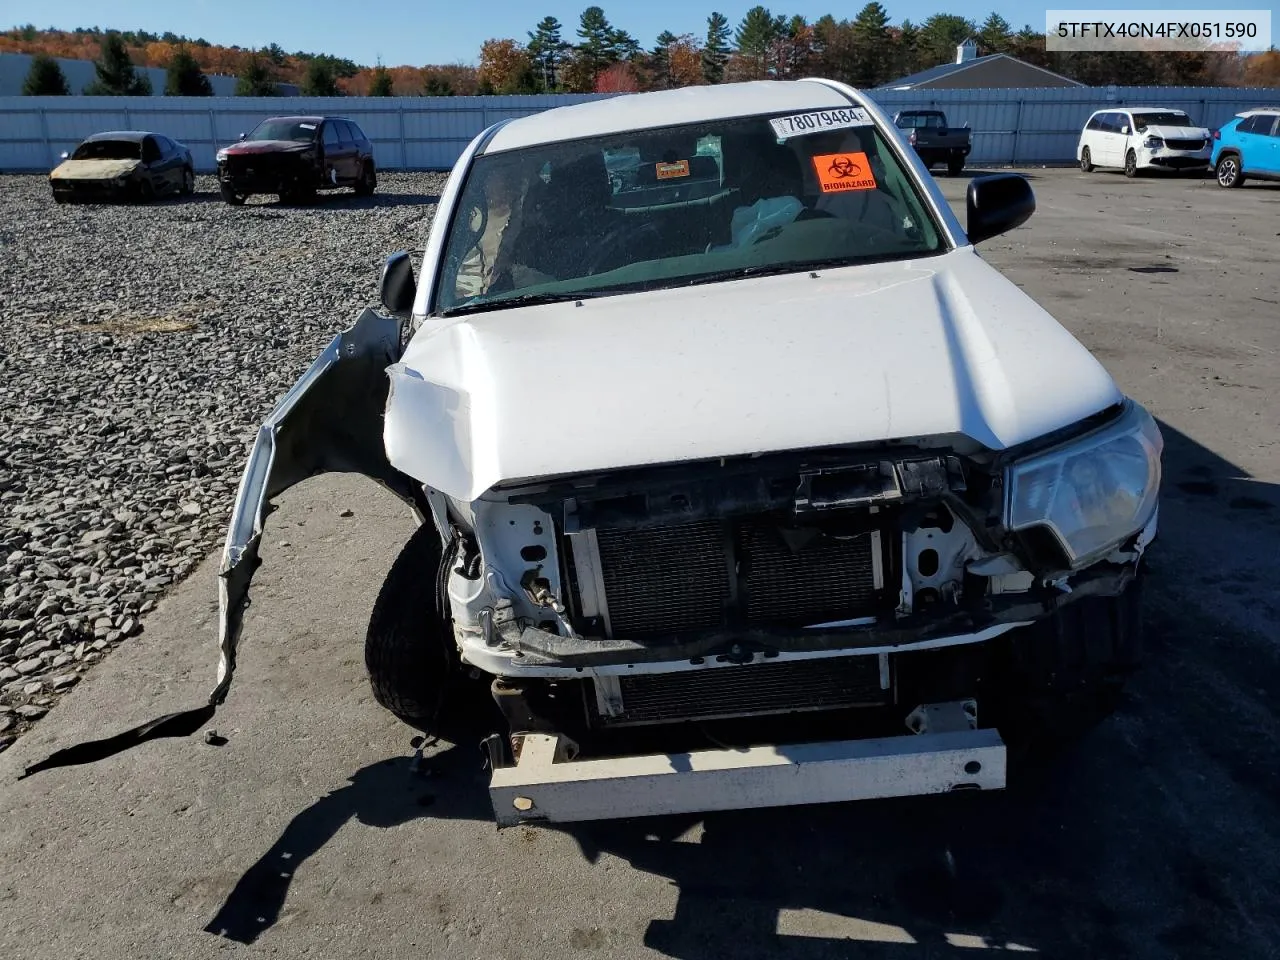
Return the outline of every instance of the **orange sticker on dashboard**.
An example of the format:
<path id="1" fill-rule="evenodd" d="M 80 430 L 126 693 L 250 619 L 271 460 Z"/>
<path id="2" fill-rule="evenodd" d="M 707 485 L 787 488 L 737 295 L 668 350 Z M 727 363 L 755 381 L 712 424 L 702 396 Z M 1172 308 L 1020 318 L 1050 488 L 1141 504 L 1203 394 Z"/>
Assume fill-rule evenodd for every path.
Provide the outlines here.
<path id="1" fill-rule="evenodd" d="M 877 186 L 865 152 L 846 153 L 814 156 L 812 159 L 821 189 L 823 193 L 873 189 Z"/>
<path id="2" fill-rule="evenodd" d="M 673 162 L 660 162 L 656 164 L 656 179 L 662 180 L 667 179 L 687 177 L 690 175 L 690 164 L 688 160 L 682 160 Z"/>

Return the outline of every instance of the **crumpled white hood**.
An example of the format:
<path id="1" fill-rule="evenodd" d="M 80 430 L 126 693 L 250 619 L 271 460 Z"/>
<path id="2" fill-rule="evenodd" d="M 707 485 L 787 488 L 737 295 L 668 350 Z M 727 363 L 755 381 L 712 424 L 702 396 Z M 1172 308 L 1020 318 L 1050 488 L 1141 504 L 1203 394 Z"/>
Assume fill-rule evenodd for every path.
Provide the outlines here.
<path id="1" fill-rule="evenodd" d="M 1163 139 L 1180 139 L 1185 140 L 1208 139 L 1211 135 L 1208 129 L 1188 126 L 1149 125 L 1141 134 L 1144 138 L 1154 136 Z"/>
<path id="2" fill-rule="evenodd" d="M 414 478 L 459 499 L 472 500 L 499 481 L 637 465 L 891 439 L 963 435 L 990 449 L 1003 449 L 1080 420 L 1122 398 L 1105 369 L 1047 313 L 968 248 L 934 258 L 765 278 L 477 314 L 451 321 L 428 321 L 393 368 L 384 435 L 389 462 Z"/>

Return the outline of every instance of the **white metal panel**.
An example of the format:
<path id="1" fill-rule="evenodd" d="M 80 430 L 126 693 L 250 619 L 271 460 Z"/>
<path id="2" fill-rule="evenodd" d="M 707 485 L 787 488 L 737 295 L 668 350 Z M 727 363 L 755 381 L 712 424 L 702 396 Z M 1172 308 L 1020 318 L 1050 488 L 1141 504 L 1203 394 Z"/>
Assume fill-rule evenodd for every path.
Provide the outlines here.
<path id="1" fill-rule="evenodd" d="M 90 133 L 116 128 L 152 129 L 179 139 L 191 148 L 201 171 L 212 170 L 214 149 L 232 142 L 266 116 L 291 113 L 335 112 L 354 118 L 375 141 L 382 168 L 449 169 L 475 134 L 500 119 L 526 116 L 555 107 L 601 98 L 596 95 L 563 95 L 425 98 L 239 98 L 225 95 L 234 87 L 234 78 L 214 77 L 215 98 L 20 97 L 0 95 L 0 171 L 47 170 L 60 151 L 72 147 Z M 1237 113 L 1254 106 L 1280 105 L 1280 89 L 1224 88 L 1085 88 L 876 91 L 864 92 L 889 114 L 907 108 L 943 108 L 953 123 L 968 124 L 975 137 L 969 165 L 1017 163 L 1073 163 L 1076 143 L 1086 118 L 1096 109 L 1147 102 L 1186 110 L 1201 124 L 1215 130 Z M 761 97 L 786 96 L 783 84 L 764 84 Z M 14 69 L 7 55 L 0 55 L 0 80 Z M 760 99 L 752 110 L 770 107 Z M 92 64 L 78 62 L 92 75 Z"/>

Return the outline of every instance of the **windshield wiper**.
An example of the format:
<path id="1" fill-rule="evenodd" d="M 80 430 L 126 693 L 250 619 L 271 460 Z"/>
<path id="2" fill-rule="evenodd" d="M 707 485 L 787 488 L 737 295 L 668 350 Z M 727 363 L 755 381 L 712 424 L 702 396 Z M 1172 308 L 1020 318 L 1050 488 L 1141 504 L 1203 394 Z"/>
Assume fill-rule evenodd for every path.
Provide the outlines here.
<path id="1" fill-rule="evenodd" d="M 441 316 L 455 316 L 488 311 L 580 300 L 605 295 L 603 291 L 581 291 L 572 293 L 534 293 L 468 303 L 441 312 Z"/>

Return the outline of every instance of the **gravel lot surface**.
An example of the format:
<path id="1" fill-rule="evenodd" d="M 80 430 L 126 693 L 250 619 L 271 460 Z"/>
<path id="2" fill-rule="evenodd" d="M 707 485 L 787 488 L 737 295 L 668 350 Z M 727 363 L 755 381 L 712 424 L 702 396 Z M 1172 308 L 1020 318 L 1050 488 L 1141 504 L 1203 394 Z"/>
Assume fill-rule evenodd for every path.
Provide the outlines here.
<path id="1" fill-rule="evenodd" d="M 367 200 L 339 190 L 308 208 L 281 207 L 273 198 L 257 198 L 240 210 L 222 204 L 212 178 L 201 178 L 194 198 L 145 206 L 56 206 L 43 177 L 0 177 L 0 303 L 0 377 L 5 397 L 0 412 L 0 749 L 39 717 L 101 656 L 139 631 L 156 598 L 221 543 L 247 449 L 264 415 L 337 331 L 377 298 L 377 274 L 385 254 L 403 248 L 420 250 L 443 175 L 384 174 L 377 194 Z"/>
<path id="2" fill-rule="evenodd" d="M 358 477 L 310 480 L 282 496 L 270 519 L 235 685 L 213 725 L 228 743 L 208 746 L 200 737 L 158 741 L 87 767 L 17 775 L 49 751 L 204 702 L 215 666 L 216 556 L 209 555 L 142 620 L 147 629 L 105 660 L 0 761 L 0 955 L 51 959 L 133 960 L 142 957 L 679 958 L 686 960 L 986 957 L 1027 949 L 1045 958 L 1267 958 L 1280 956 L 1280 187 L 1252 186 L 1227 192 L 1206 181 L 1031 170 L 1040 209 L 1024 228 L 983 245 L 984 255 L 1054 314 L 1159 418 L 1166 441 L 1160 540 L 1152 552 L 1148 661 L 1117 713 L 1075 750 L 1043 769 L 1020 769 L 1007 792 L 585 825 L 568 829 L 493 829 L 484 776 L 472 749 L 438 744 L 424 773 L 408 767 L 408 730 L 371 701 L 359 645 L 375 593 L 411 525 L 400 502 Z M 315 318 L 290 365 L 269 388 L 253 387 L 234 427 L 242 450 L 256 420 L 332 332 L 372 295 L 373 276 L 383 251 L 404 245 L 420 230 L 420 212 L 395 208 L 368 219 L 406 217 L 403 229 L 354 259 L 354 300 Z M 239 328 L 229 312 L 219 327 L 252 354 L 256 325 L 271 323 L 277 337 L 292 329 L 270 309 Z M 964 178 L 943 179 L 943 190 L 961 212 Z M 367 212 L 333 200 L 332 220 L 367 218 Z M 281 212 L 333 237 L 312 211 Z M 266 263 L 254 282 L 294 282 Z M 30 216 L 60 221 L 32 201 Z"/>

